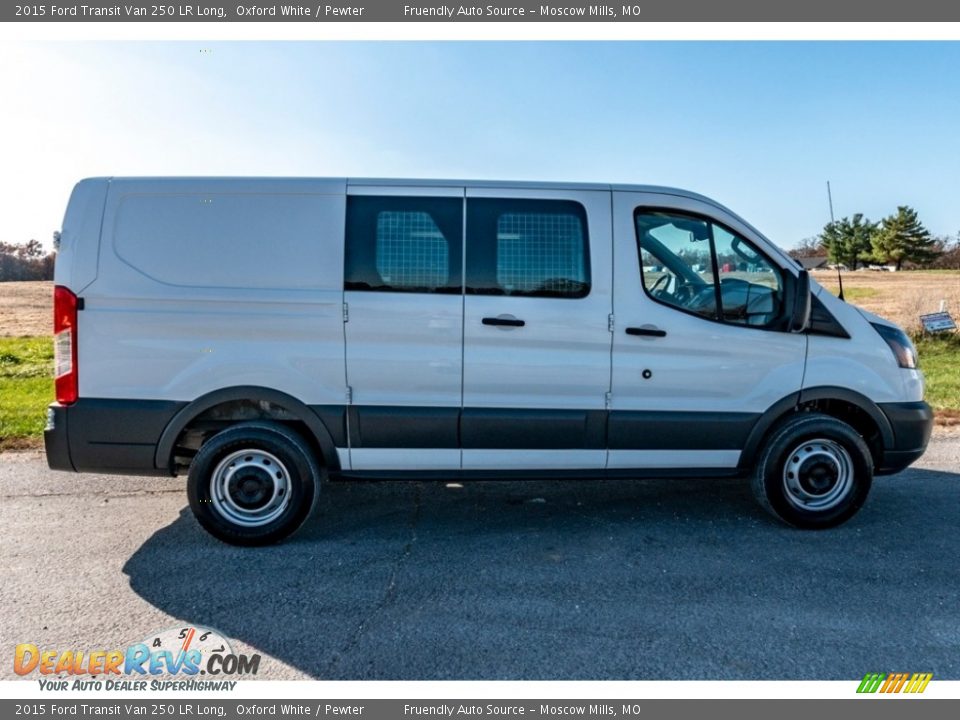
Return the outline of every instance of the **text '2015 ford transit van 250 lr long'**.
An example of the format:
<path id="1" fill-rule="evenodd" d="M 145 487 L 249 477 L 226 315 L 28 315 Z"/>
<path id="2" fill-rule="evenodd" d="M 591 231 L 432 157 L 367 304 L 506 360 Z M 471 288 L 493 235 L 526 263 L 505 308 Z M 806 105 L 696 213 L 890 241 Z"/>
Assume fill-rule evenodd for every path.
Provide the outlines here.
<path id="1" fill-rule="evenodd" d="M 574 184 L 318 179 L 113 178 L 84 180 L 75 187 L 64 219 L 55 274 L 56 393 L 45 437 L 49 465 L 64 470 L 188 476 L 188 499 L 199 522 L 217 538 L 236 544 L 264 544 L 287 536 L 305 522 L 325 478 L 747 476 L 761 505 L 789 524 L 810 529 L 841 524 L 862 506 L 875 474 L 897 473 L 923 454 L 933 424 L 913 346 L 900 328 L 827 294 L 781 250 L 733 213 L 705 197 L 669 188 Z"/>

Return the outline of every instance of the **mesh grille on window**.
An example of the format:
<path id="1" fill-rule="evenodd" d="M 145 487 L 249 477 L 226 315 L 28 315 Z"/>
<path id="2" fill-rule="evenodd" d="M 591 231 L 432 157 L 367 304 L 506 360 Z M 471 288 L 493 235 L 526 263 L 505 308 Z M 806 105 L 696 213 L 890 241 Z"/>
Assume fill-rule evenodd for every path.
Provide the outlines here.
<path id="1" fill-rule="evenodd" d="M 580 218 L 571 214 L 543 213 L 506 213 L 499 217 L 497 225 L 497 283 L 509 292 L 569 291 L 572 284 L 585 282 L 583 233 Z"/>
<path id="2" fill-rule="evenodd" d="M 448 244 L 441 231 L 428 213 L 420 211 L 383 211 L 377 214 L 376 237 L 376 268 L 385 283 L 393 287 L 434 288 L 446 286 L 449 279 L 449 253 Z"/>

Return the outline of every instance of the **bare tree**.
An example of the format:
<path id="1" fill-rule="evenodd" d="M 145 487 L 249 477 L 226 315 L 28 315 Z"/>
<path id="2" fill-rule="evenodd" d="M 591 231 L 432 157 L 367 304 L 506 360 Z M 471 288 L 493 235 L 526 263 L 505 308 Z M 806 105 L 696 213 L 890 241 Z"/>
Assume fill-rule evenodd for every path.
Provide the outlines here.
<path id="1" fill-rule="evenodd" d="M 803 258 L 824 256 L 828 256 L 828 250 L 823 244 L 819 236 L 815 236 L 802 239 L 797 246 L 789 251 L 790 255 L 795 258 Z"/>
<path id="2" fill-rule="evenodd" d="M 14 244 L 0 242 L 0 282 L 11 281 L 52 280 L 55 254 L 51 253 L 45 253 L 42 245 L 39 241 L 32 239 L 26 243 Z"/>

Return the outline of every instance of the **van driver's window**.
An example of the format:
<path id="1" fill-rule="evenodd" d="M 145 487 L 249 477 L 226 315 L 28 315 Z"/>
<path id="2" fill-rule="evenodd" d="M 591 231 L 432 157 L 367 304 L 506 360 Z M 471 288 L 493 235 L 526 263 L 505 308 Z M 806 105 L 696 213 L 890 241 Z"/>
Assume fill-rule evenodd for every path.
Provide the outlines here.
<path id="1" fill-rule="evenodd" d="M 722 303 L 722 319 L 727 322 L 754 325 L 768 325 L 778 318 L 783 297 L 782 282 L 779 271 L 751 244 L 715 223 L 712 228 L 720 282 Z"/>
<path id="2" fill-rule="evenodd" d="M 345 255 L 345 290 L 436 293 L 460 293 L 462 270 L 462 199 L 456 198 L 350 196 L 348 200 Z"/>
<path id="3" fill-rule="evenodd" d="M 590 284 L 590 270 L 586 218 L 583 206 L 576 202 L 560 200 L 469 199 L 467 214 L 467 292 L 477 294 L 567 298 L 579 298 L 588 295 Z"/>
<path id="4" fill-rule="evenodd" d="M 783 300 L 782 280 L 776 267 L 749 242 L 716 223 L 692 215 L 639 209 L 635 215 L 643 288 L 654 300 L 693 314 L 730 323 L 757 326 L 769 326 L 779 318 Z"/>
<path id="5" fill-rule="evenodd" d="M 716 318 L 716 300 L 708 223 L 698 219 L 673 217 L 657 213 L 636 215 L 644 289 L 655 299 L 710 318 Z"/>

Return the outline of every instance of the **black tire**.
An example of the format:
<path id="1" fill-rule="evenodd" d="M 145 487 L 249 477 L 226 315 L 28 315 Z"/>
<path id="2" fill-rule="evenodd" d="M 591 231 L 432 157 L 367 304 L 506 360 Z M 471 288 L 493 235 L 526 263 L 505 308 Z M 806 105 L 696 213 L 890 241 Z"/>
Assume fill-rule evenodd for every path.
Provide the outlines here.
<path id="1" fill-rule="evenodd" d="M 864 504 L 872 484 L 873 462 L 871 452 L 862 437 L 849 425 L 828 415 L 804 412 L 792 416 L 773 430 L 761 450 L 751 478 L 753 492 L 760 505 L 783 522 L 799 528 L 816 529 L 835 527 L 850 519 Z"/>
<path id="2" fill-rule="evenodd" d="M 320 489 L 321 471 L 311 447 L 298 433 L 282 425 L 264 422 L 253 422 L 234 425 L 218 433 L 204 443 L 190 465 L 187 487 L 190 506 L 200 525 L 218 539 L 233 545 L 252 546 L 272 544 L 289 536 L 303 524 L 316 504 Z"/>

